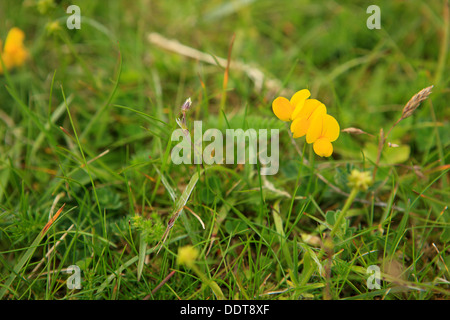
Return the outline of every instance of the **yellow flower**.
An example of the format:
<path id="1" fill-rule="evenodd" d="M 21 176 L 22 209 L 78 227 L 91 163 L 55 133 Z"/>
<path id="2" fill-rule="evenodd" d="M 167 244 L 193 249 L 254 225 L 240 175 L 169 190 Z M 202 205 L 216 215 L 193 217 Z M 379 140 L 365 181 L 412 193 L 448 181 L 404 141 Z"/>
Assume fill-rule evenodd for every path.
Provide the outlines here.
<path id="1" fill-rule="evenodd" d="M 199 254 L 199 251 L 191 245 L 187 245 L 178 249 L 177 263 L 181 265 L 185 265 L 189 267 L 193 266 L 194 262 L 197 258 Z"/>
<path id="2" fill-rule="evenodd" d="M 313 119 L 317 116 L 324 115 L 327 111 L 325 105 L 319 101 L 315 99 L 309 99 L 305 101 L 303 106 L 293 118 L 294 119 L 291 124 L 291 129 L 294 138 L 302 137 L 307 133 L 311 123 Z"/>
<path id="3" fill-rule="evenodd" d="M 339 125 L 335 118 L 327 114 L 327 110 L 324 104 L 318 100 L 314 99 L 307 99 L 311 96 L 309 90 L 304 89 L 295 93 L 290 100 L 283 97 L 277 97 L 272 104 L 272 108 L 275 115 L 282 121 L 292 121 L 290 128 L 294 138 L 303 137 L 305 134 L 307 143 L 314 143 L 313 148 L 316 154 L 322 157 L 327 157 L 331 155 L 333 151 L 333 147 L 331 143 L 339 137 Z"/>
<path id="4" fill-rule="evenodd" d="M 3 62 L 4 66 L 9 70 L 14 67 L 18 67 L 24 64 L 28 56 L 28 52 L 25 47 L 23 43 L 25 36 L 24 32 L 21 29 L 14 27 L 9 32 L 5 41 L 4 51 L 1 51 L 2 44 L 0 40 L 0 52 Z M 3 72 L 3 68 L 0 63 L 0 74 L 4 73 Z"/>
<path id="5" fill-rule="evenodd" d="M 335 118 L 330 115 L 326 114 L 320 114 L 312 119 L 311 123 L 306 135 L 306 139 L 307 143 L 314 143 L 313 148 L 316 154 L 322 157 L 328 157 L 332 155 L 333 149 L 331 142 L 335 141 L 339 137 L 340 129 L 339 125 Z"/>
<path id="6" fill-rule="evenodd" d="M 274 100 L 272 104 L 272 108 L 274 113 L 280 120 L 285 121 L 289 121 L 294 119 L 294 116 L 298 115 L 298 114 L 303 107 L 305 100 L 309 98 L 310 94 L 309 90 L 304 89 L 295 93 L 290 100 L 284 97 L 279 97 Z"/>

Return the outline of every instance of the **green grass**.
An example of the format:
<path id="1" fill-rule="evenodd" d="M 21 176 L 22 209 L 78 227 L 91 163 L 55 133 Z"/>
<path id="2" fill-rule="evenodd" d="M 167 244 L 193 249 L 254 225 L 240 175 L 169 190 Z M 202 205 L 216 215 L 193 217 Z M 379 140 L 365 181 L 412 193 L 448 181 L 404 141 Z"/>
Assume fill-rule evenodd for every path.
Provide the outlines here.
<path id="1" fill-rule="evenodd" d="M 380 1 L 382 30 L 369 30 L 366 26 L 368 4 L 362 1 L 230 1 L 57 1 L 28 1 L 1 1 L 0 6 L 0 39 L 4 40 L 9 29 L 15 25 L 25 31 L 30 58 L 24 66 L 0 76 L 0 298 L 5 299 L 218 299 L 217 286 L 226 299 L 450 299 L 450 282 L 449 134 L 450 63 L 448 49 L 449 21 L 444 9 L 444 1 Z M 227 58 L 234 35 L 231 58 L 259 69 L 268 79 L 275 79 L 290 93 L 307 87 L 339 122 L 342 128 L 357 127 L 370 135 L 340 134 L 331 158 L 318 158 L 302 137 L 292 143 L 286 126 L 273 115 L 270 102 L 280 94 L 263 85 L 260 91 L 244 71 L 231 68 L 224 89 L 225 68 L 169 52 L 147 40 L 152 31 L 215 57 Z M 202 120 L 205 128 L 267 128 L 280 129 L 280 170 L 275 176 L 260 176 L 259 165 L 174 165 L 169 158 L 174 142 L 169 141 L 183 102 L 190 96 L 193 102 L 186 121 L 191 129 L 194 120 Z M 354 168 L 373 172 L 376 162 L 380 129 L 387 133 L 413 95 L 433 84 L 433 92 L 411 116 L 397 124 L 387 140 L 401 147 L 383 149 L 374 184 L 349 201 L 348 175 Z M 194 270 L 177 264 L 178 248 L 190 244 L 200 251 Z M 70 4 L 79 4 L 83 17 L 81 30 L 67 30 L 65 8 Z M 66 268 L 75 264 L 81 268 L 81 289 L 68 289 Z M 368 289 L 366 269 L 373 264 L 381 268 L 381 289 Z M 180 214 L 164 243 L 160 243 L 172 214 Z M 42 232 L 49 220 L 65 204 L 61 214 L 46 232 Z M 331 229 L 345 206 L 347 220 Z M 60 28 L 49 28 L 56 21 Z"/>

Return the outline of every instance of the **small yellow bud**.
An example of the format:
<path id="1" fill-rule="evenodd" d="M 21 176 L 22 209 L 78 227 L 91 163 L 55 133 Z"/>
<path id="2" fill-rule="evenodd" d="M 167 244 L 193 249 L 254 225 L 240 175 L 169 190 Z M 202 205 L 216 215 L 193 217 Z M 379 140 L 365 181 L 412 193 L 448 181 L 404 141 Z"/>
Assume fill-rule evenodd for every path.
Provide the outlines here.
<path id="1" fill-rule="evenodd" d="M 48 13 L 57 6 L 56 5 L 54 1 L 55 0 L 39 0 L 37 3 L 37 8 L 40 14 L 44 15 Z"/>
<path id="2" fill-rule="evenodd" d="M 356 169 L 354 169 L 349 176 L 348 181 L 349 179 L 348 185 L 353 188 L 356 188 L 363 191 L 367 190 L 370 185 L 372 185 L 373 181 L 370 172 L 366 171 L 362 172 Z"/>
<path id="3" fill-rule="evenodd" d="M 199 254 L 199 251 L 191 245 L 187 245 L 178 249 L 178 253 L 177 262 L 178 264 L 183 265 L 183 264 L 189 267 L 193 265 Z"/>
<path id="4" fill-rule="evenodd" d="M 52 22 L 51 22 L 46 25 L 46 29 L 49 34 L 52 34 L 62 29 L 58 21 L 54 21 Z"/>

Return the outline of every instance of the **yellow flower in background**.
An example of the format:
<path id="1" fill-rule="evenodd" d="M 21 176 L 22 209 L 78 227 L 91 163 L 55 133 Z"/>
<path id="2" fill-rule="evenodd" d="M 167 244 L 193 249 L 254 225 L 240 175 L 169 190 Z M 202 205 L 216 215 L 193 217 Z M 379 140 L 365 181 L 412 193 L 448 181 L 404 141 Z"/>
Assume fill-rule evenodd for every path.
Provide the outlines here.
<path id="1" fill-rule="evenodd" d="M 2 44 L 0 39 L 0 52 L 5 68 L 9 70 L 15 67 L 18 67 L 24 64 L 28 56 L 28 52 L 25 47 L 23 43 L 25 36 L 24 32 L 20 29 L 14 26 L 9 32 L 6 38 L 5 43 L 3 50 L 2 49 Z M 3 67 L 0 62 L 0 74 L 4 73 L 3 72 Z"/>
<path id="2" fill-rule="evenodd" d="M 339 137 L 340 129 L 339 125 L 336 119 L 330 115 L 326 114 L 322 114 L 317 116 L 312 120 L 308 131 L 306 135 L 306 142 L 310 144 L 313 143 L 313 148 L 316 154 L 322 157 L 328 157 L 332 155 L 333 149 L 331 142 L 335 141 Z"/>
<path id="3" fill-rule="evenodd" d="M 192 267 L 195 261 L 199 255 L 199 251 L 197 249 L 190 245 L 185 246 L 178 249 L 177 263 L 181 265 L 185 265 L 189 267 Z"/>
<path id="4" fill-rule="evenodd" d="M 298 115 L 298 114 L 303 107 L 306 100 L 309 98 L 310 94 L 309 90 L 304 89 L 295 93 L 290 100 L 284 97 L 278 97 L 274 100 L 272 104 L 272 108 L 274 113 L 280 120 L 285 121 L 290 121 L 294 119 L 294 116 Z"/>

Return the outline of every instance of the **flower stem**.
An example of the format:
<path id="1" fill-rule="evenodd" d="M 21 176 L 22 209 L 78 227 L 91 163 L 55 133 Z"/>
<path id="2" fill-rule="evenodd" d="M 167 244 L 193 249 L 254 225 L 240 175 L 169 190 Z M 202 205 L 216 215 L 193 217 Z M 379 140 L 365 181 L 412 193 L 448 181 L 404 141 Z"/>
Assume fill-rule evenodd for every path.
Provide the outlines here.
<path id="1" fill-rule="evenodd" d="M 341 223 L 342 225 L 343 219 L 344 219 L 356 196 L 359 190 L 357 187 L 353 187 L 351 192 L 348 197 L 345 204 L 336 221 L 334 225 L 330 234 L 330 239 L 333 239 L 333 237 L 340 228 Z M 314 270 L 313 268 L 310 268 L 303 278 L 302 280 L 301 278 L 300 286 L 302 286 L 306 285 L 310 278 Z M 320 261 L 324 255 L 325 251 L 323 247 L 317 255 L 318 260 Z"/>
<path id="2" fill-rule="evenodd" d="M 338 217 L 334 225 L 330 234 L 331 238 L 333 237 L 340 228 L 341 225 L 346 215 L 348 210 L 351 206 L 358 192 L 358 188 L 354 187 L 348 197 L 341 212 L 340 212 Z"/>
<path id="3" fill-rule="evenodd" d="M 205 275 L 196 265 L 192 265 L 191 268 L 197 275 L 203 283 L 209 286 L 214 293 L 217 299 L 221 300 L 225 300 L 224 294 L 223 293 L 220 288 L 215 281 L 209 280 Z"/>

